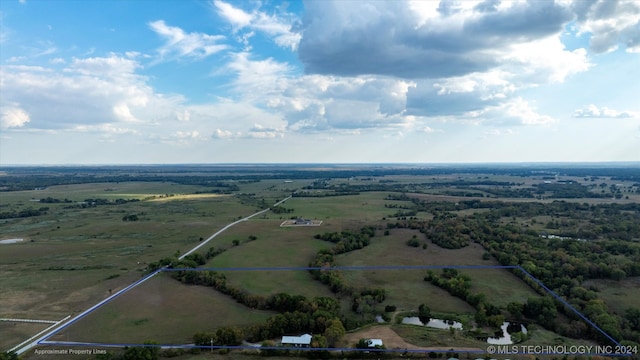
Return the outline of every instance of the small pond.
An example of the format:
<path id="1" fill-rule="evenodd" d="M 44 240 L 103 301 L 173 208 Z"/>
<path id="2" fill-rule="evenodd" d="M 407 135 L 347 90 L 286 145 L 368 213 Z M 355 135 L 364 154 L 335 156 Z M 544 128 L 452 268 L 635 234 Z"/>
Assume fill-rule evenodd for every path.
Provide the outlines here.
<path id="1" fill-rule="evenodd" d="M 409 324 L 421 326 L 424 326 L 441 329 L 447 329 L 451 328 L 458 329 L 463 329 L 462 323 L 456 321 L 431 318 L 426 324 L 421 321 L 419 317 L 404 317 L 402 321 L 403 324 Z"/>
<path id="2" fill-rule="evenodd" d="M 487 343 L 491 344 L 500 345 L 505 345 L 514 344 L 511 338 L 511 334 L 519 331 L 525 334 L 527 333 L 527 329 L 523 324 L 504 322 L 501 327 L 502 336 L 498 337 L 491 337 L 487 339 Z"/>

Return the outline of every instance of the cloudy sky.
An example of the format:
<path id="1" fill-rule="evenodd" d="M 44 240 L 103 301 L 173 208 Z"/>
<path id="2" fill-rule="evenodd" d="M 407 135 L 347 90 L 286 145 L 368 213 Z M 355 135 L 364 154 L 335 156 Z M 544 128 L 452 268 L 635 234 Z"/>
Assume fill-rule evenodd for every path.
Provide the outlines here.
<path id="1" fill-rule="evenodd" d="M 640 161 L 640 1 L 589 0 L 475 1 L 276 1 L 214 1 L 1 0 L 0 5 L 0 164 L 249 163 L 273 162 L 340 163 L 544 162 L 551 161 Z"/>

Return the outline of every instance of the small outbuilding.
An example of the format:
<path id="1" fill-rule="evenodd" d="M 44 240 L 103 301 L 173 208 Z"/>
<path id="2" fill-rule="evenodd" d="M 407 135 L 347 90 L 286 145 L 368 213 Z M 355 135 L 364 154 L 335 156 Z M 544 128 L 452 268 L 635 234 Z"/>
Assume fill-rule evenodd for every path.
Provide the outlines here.
<path id="1" fill-rule="evenodd" d="M 381 348 L 383 345 L 383 341 L 380 339 L 368 339 L 366 340 L 368 348 Z"/>
<path id="2" fill-rule="evenodd" d="M 283 336 L 281 342 L 281 344 L 285 346 L 300 347 L 309 347 L 311 343 L 312 335 L 308 334 L 304 334 L 300 336 Z"/>

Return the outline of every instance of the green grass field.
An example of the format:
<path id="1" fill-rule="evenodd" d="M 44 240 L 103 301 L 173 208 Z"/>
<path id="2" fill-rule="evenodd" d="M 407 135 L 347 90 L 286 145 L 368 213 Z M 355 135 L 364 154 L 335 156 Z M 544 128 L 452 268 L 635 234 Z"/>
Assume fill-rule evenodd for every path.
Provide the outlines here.
<path id="1" fill-rule="evenodd" d="M 400 266 L 427 266 L 472 265 L 493 266 L 500 265 L 494 260 L 482 260 L 483 249 L 480 245 L 473 243 L 465 248 L 454 250 L 442 248 L 434 244 L 417 231 L 406 229 L 393 229 L 388 236 L 378 236 L 372 239 L 371 245 L 363 249 L 338 256 L 338 266 L 377 266 L 381 265 Z M 457 298 L 450 296 L 447 292 L 424 281 L 426 270 L 380 270 L 378 271 L 351 271 L 343 273 L 350 283 L 365 286 L 381 286 L 388 290 L 389 295 L 386 303 L 410 310 L 416 310 L 420 304 L 425 303 L 433 310 L 452 313 L 472 313 L 476 311 L 465 302 Z M 512 301 L 526 302 L 526 298 L 540 296 L 513 274 L 504 269 L 476 269 L 472 270 L 459 270 L 473 278 L 471 291 L 484 293 L 489 301 L 500 306 L 505 306 Z M 410 247 L 406 243 L 415 234 L 421 243 L 427 243 L 427 249 Z"/>
<path id="2" fill-rule="evenodd" d="M 633 307 L 636 308 L 640 308 L 638 299 L 640 299 L 640 278 L 636 277 L 632 278 L 628 278 L 620 281 L 608 280 L 589 280 L 585 282 L 584 286 L 588 288 L 593 285 L 598 289 L 598 297 L 602 299 L 612 311 L 621 314 L 625 314 L 626 309 Z"/>
<path id="3" fill-rule="evenodd" d="M 313 235 L 319 231 L 319 227 L 280 227 L 281 220 L 251 220 L 229 230 L 213 241 L 214 246 L 229 247 L 227 251 L 212 259 L 204 267 L 225 268 L 288 267 L 306 267 L 319 250 L 329 248 L 332 244 L 314 239 Z M 326 287 L 312 279 L 307 271 L 229 271 L 225 273 L 230 284 L 243 288 L 252 293 L 265 295 L 281 292 L 303 295 L 308 297 L 323 296 L 333 296 Z M 231 244 L 234 239 L 241 240 L 240 245 L 235 247 Z M 254 241 L 249 241 L 248 237 L 254 234 L 259 238 Z"/>
<path id="4" fill-rule="evenodd" d="M 231 298 L 207 287 L 183 285 L 166 274 L 160 274 L 141 285 L 120 296 L 54 336 L 49 340 L 56 341 L 81 341 L 103 343 L 120 343 L 139 344 L 149 339 L 164 344 L 187 344 L 191 342 L 193 334 L 200 331 L 211 331 L 221 327 L 246 325 L 265 321 L 272 313 L 266 311 L 252 310 L 236 302 Z"/>
<path id="5" fill-rule="evenodd" d="M 235 196 L 206 194 L 192 195 L 196 191 L 201 191 L 202 187 L 160 183 L 130 182 L 132 183 L 86 184 L 53 186 L 43 190 L 7 192 L 1 194 L 2 211 L 17 211 L 29 208 L 49 207 L 48 214 L 34 217 L 0 220 L 1 239 L 22 238 L 24 242 L 0 245 L 0 316 L 48 319 L 59 319 L 79 312 L 108 296 L 109 290 L 116 291 L 139 278 L 149 262 L 194 248 L 200 241 L 239 217 L 253 214 L 256 209 L 251 205 L 242 205 Z M 88 198 L 129 199 L 150 199 L 118 205 L 103 205 L 85 208 L 64 208 Z M 73 203 L 43 203 L 31 201 L 48 197 L 73 200 Z M 138 214 L 139 221 L 123 222 L 122 217 L 128 214 Z"/>

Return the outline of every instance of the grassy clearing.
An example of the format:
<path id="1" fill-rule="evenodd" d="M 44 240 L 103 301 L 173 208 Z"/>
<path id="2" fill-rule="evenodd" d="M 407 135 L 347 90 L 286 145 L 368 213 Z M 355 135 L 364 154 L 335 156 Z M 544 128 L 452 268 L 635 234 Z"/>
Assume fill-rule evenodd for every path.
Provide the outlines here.
<path id="1" fill-rule="evenodd" d="M 423 326 L 400 324 L 392 325 L 392 329 L 407 342 L 422 347 L 444 347 L 471 348 L 478 348 L 483 349 L 488 346 L 485 342 L 471 338 L 465 337 L 460 331 L 456 331 L 452 334 L 449 330 L 436 329 Z"/>
<path id="2" fill-rule="evenodd" d="M 358 223 L 375 223 L 380 222 L 382 218 L 394 212 L 394 209 L 388 209 L 384 207 L 384 204 L 389 202 L 385 198 L 388 193 L 380 192 L 367 192 L 359 195 L 337 196 L 332 196 L 319 198 L 307 197 L 295 197 L 286 202 L 286 207 L 295 209 L 294 214 L 309 219 L 313 219 L 324 220 L 323 226 L 332 227 L 348 226 L 349 222 Z"/>
<path id="3" fill-rule="evenodd" d="M 190 343 L 192 335 L 199 331 L 209 331 L 226 326 L 237 326 L 263 322 L 273 313 L 249 309 L 230 298 L 208 287 L 184 285 L 172 279 L 166 274 L 161 274 L 117 298 L 51 338 L 53 341 L 58 340 L 81 341 L 107 343 L 141 343 L 147 340 L 152 340 L 165 344 L 181 344 Z"/>
<path id="4" fill-rule="evenodd" d="M 205 267 L 234 268 L 277 267 L 306 267 L 310 261 L 319 250 L 329 248 L 332 244 L 314 239 L 313 235 L 318 232 L 318 228 L 299 227 L 293 228 L 279 227 L 280 220 L 254 220 L 230 229 L 218 238 L 214 239 L 213 244 L 216 247 L 220 246 L 230 248 L 227 251 L 212 259 Z M 244 288 L 251 292 L 265 295 L 280 292 L 304 295 L 308 297 L 321 296 L 333 296 L 325 286 L 313 280 L 307 271 L 292 271 L 236 271 L 226 272 L 227 279 L 232 285 Z M 253 234 L 257 234 L 258 239 L 254 241 L 249 241 L 248 237 Z M 231 242 L 236 239 L 240 240 L 240 246 L 232 246 Z"/>
<path id="5" fill-rule="evenodd" d="M 480 245 L 473 243 L 465 248 L 454 250 L 441 248 L 427 240 L 424 235 L 417 231 L 405 229 L 392 229 L 389 236 L 376 236 L 369 246 L 363 249 L 338 256 L 337 263 L 341 266 L 375 266 L 379 265 L 400 266 L 418 266 L 476 265 L 489 266 L 500 265 L 494 260 L 482 260 L 483 249 Z M 386 302 L 405 309 L 414 310 L 423 302 L 436 311 L 458 313 L 474 313 L 474 309 L 463 301 L 450 295 L 443 290 L 423 281 L 426 270 L 379 270 L 375 271 L 351 271 L 343 273 L 349 283 L 386 288 L 389 294 Z M 525 302 L 528 297 L 540 296 L 513 274 L 504 269 L 476 269 L 474 270 L 459 270 L 472 278 L 472 291 L 485 293 L 489 301 L 500 306 L 505 306 L 512 301 Z M 405 242 L 415 234 L 421 243 L 427 243 L 427 249 L 410 247 Z M 440 270 L 434 270 L 437 274 Z"/>
<path id="6" fill-rule="evenodd" d="M 533 298 L 541 296 L 515 275 L 506 269 L 482 269 L 480 270 L 461 270 L 461 272 L 467 274 L 471 279 L 471 291 L 475 293 L 484 293 L 488 301 L 493 304 L 498 306 L 505 307 L 511 302 L 515 302 L 526 303 L 528 298 Z"/>
<path id="7" fill-rule="evenodd" d="M 587 288 L 593 285 L 599 290 L 598 297 L 602 299 L 613 312 L 623 315 L 627 309 L 632 307 L 639 308 L 638 301 L 640 297 L 640 277 L 632 277 L 620 281 L 597 279 L 599 280 L 587 280 L 584 285 Z"/>

